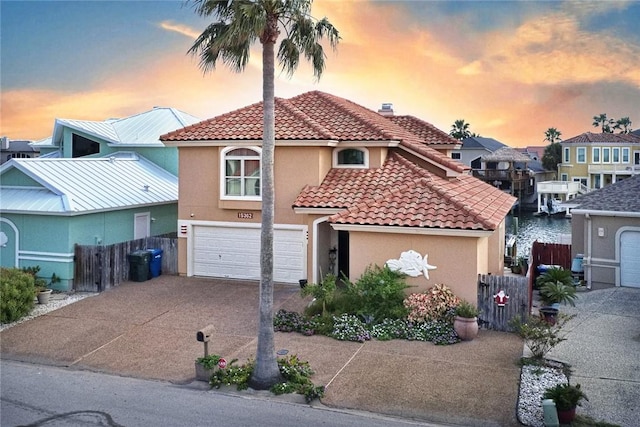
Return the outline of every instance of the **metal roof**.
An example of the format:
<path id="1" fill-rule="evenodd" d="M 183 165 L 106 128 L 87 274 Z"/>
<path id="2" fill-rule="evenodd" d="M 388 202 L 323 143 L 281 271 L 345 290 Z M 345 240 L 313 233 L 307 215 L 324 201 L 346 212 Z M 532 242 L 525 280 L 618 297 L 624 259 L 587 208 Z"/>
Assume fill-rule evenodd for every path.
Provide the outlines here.
<path id="1" fill-rule="evenodd" d="M 132 146 L 164 146 L 159 139 L 160 135 L 197 123 L 201 119 L 173 108 L 155 107 L 151 110 L 121 119 L 110 119 L 103 121 L 93 121 L 66 119 L 56 119 L 52 139 L 53 145 L 59 145 L 62 140 L 64 127 L 74 129 L 102 139 L 112 144 Z"/>
<path id="2" fill-rule="evenodd" d="M 0 186 L 1 213 L 49 214 L 69 215 L 122 209 L 140 206 L 174 203 L 178 201 L 178 178 L 144 158 L 135 153 L 120 152 L 103 158 L 50 159 L 46 158 L 26 159 L 12 159 L 0 167 L 0 175 L 13 168 L 17 169 L 41 185 L 41 187 Z"/>

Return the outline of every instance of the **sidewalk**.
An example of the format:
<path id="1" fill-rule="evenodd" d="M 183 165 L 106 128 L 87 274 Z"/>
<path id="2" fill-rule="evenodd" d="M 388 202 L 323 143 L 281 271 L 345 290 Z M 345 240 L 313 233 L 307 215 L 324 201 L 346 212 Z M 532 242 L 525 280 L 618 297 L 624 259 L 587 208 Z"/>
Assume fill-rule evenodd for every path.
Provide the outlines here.
<path id="1" fill-rule="evenodd" d="M 203 345 L 195 340 L 196 331 L 207 324 L 214 324 L 217 331 L 208 349 L 229 359 L 238 358 L 241 363 L 254 356 L 256 347 L 258 284 L 254 283 L 166 276 L 161 276 L 146 282 L 130 282 L 0 332 L 3 359 L 57 365 L 146 379 L 161 380 L 186 385 L 195 381 L 194 360 L 203 354 Z M 337 408 L 354 409 L 439 423 L 472 426 L 518 426 L 515 413 L 520 369 L 517 363 L 523 351 L 521 340 L 512 334 L 482 330 L 475 340 L 448 346 L 436 346 L 430 343 L 395 340 L 383 342 L 374 340 L 363 343 L 343 342 L 322 336 L 307 337 L 299 334 L 276 333 L 276 350 L 285 349 L 309 362 L 316 373 L 312 379 L 317 384 L 328 385 L 322 404 Z M 296 287 L 276 286 L 273 307 L 301 311 L 305 304 Z"/>

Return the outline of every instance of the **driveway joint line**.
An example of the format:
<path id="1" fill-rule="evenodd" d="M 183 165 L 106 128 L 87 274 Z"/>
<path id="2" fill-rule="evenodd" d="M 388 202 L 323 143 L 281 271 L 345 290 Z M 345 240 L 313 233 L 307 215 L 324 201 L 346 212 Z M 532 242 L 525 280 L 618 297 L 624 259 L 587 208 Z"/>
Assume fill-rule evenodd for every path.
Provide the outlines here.
<path id="1" fill-rule="evenodd" d="M 364 342 L 358 349 L 350 358 L 337 372 L 325 386 L 325 389 L 329 387 L 330 385 L 341 373 L 351 362 L 359 353 L 363 348 L 364 348 L 365 344 Z"/>

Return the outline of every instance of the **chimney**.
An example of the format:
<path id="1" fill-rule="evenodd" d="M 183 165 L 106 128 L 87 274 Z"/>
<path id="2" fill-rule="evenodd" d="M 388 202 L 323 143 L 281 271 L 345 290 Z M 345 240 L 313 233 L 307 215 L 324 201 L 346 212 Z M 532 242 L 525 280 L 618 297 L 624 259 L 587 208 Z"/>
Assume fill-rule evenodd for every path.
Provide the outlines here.
<path id="1" fill-rule="evenodd" d="M 392 103 L 383 103 L 381 107 L 378 111 L 378 113 L 384 116 L 394 116 L 393 105 Z"/>
<path id="2" fill-rule="evenodd" d="M 8 137 L 5 136 L 0 138 L 1 149 L 4 150 L 8 150 L 10 145 L 10 141 Z"/>

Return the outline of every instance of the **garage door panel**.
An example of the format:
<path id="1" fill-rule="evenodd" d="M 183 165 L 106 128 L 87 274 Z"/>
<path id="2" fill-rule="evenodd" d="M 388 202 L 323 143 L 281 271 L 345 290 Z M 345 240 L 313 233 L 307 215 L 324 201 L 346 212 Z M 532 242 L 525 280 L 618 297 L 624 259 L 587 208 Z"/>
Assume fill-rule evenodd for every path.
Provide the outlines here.
<path id="1" fill-rule="evenodd" d="M 194 226 L 193 233 L 192 257 L 193 263 L 193 274 L 200 276 L 233 278 L 251 280 L 260 280 L 260 229 L 211 225 L 213 226 Z M 274 227 L 274 282 L 296 283 L 305 276 L 306 238 L 306 230 L 298 229 L 287 229 Z"/>
<path id="2" fill-rule="evenodd" d="M 620 236 L 620 286 L 640 287 L 640 231 L 625 231 Z"/>

